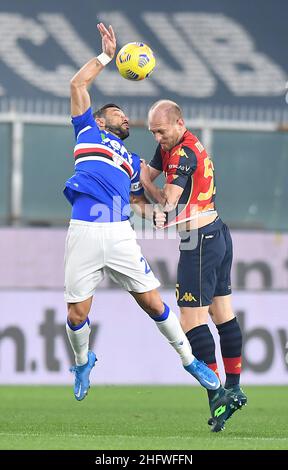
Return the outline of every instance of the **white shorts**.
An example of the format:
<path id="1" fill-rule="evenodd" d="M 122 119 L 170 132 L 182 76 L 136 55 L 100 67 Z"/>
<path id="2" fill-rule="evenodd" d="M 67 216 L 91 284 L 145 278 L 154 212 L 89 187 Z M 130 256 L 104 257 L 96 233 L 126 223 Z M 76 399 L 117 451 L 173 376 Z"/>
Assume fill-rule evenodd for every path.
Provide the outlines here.
<path id="1" fill-rule="evenodd" d="M 136 233 L 132 228 L 129 221 L 106 223 L 89 222 L 78 220 L 71 220 L 66 239 L 65 254 L 65 301 L 69 303 L 76 303 L 87 299 L 94 295 L 97 286 L 102 280 L 104 276 L 104 269 L 114 281 L 128 291 L 140 293 L 144 293 L 159 287 L 160 283 L 153 273 L 142 253 L 136 239 Z"/>

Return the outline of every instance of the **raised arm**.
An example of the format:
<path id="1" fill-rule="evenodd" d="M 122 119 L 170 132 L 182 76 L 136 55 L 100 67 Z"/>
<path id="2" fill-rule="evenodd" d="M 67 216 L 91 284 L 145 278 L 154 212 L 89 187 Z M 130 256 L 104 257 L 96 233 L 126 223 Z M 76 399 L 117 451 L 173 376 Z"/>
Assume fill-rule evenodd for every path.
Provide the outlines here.
<path id="1" fill-rule="evenodd" d="M 89 61 L 75 74 L 70 83 L 71 95 L 71 115 L 74 116 L 82 115 L 91 105 L 90 95 L 89 94 L 88 89 L 91 84 L 104 67 L 106 65 L 112 60 L 115 54 L 116 46 L 116 40 L 112 25 L 107 29 L 103 23 L 98 23 L 97 27 L 100 33 L 102 40 L 102 54 L 93 58 Z"/>

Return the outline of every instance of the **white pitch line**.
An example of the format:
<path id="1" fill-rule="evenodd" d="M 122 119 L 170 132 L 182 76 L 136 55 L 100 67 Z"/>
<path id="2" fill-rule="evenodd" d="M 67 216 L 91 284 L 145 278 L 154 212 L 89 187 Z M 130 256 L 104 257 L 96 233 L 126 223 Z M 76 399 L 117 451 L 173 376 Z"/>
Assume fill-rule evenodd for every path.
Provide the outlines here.
<path id="1" fill-rule="evenodd" d="M 129 435 L 119 435 L 117 434 L 113 435 L 109 435 L 79 434 L 75 433 L 71 434 L 67 433 L 50 435 L 45 433 L 41 434 L 35 433 L 8 433 L 0 432 L 0 436 L 5 436 L 9 437 L 16 436 L 28 437 L 63 438 L 63 437 L 82 438 L 119 438 L 139 439 L 141 436 Z M 276 440 L 279 441 L 288 441 L 288 437 L 248 437 L 230 436 L 225 433 L 225 440 L 249 440 L 272 441 Z M 188 437 L 180 436 L 163 436 L 161 437 L 153 437 L 153 441 L 159 439 L 163 440 L 172 439 L 193 440 L 193 437 L 187 436 Z M 151 439 L 152 437 L 143 437 L 140 439 L 144 440 Z M 207 435 L 208 440 L 212 435 Z M 220 435 L 224 437 L 224 433 Z"/>

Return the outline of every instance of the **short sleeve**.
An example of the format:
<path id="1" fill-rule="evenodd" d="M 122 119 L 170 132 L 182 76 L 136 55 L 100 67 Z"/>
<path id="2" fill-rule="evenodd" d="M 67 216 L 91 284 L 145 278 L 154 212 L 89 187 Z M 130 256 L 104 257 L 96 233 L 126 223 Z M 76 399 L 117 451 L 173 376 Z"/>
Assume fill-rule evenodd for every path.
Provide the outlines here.
<path id="1" fill-rule="evenodd" d="M 133 162 L 132 164 L 133 170 L 133 174 L 131 180 L 131 187 L 130 191 L 133 195 L 138 196 L 144 194 L 144 190 L 142 186 L 140 181 L 140 177 L 141 167 L 140 168 L 141 161 L 139 156 L 133 153 L 134 154 L 131 154 Z"/>
<path id="2" fill-rule="evenodd" d="M 162 161 L 161 148 L 159 144 L 152 159 L 149 164 L 149 166 L 159 171 L 163 171 Z"/>
<path id="3" fill-rule="evenodd" d="M 72 117 L 71 121 L 74 127 L 75 134 L 75 138 L 77 139 L 80 133 L 90 129 L 93 128 L 98 128 L 93 116 L 91 107 L 89 107 L 85 113 L 81 115 Z"/>
<path id="4" fill-rule="evenodd" d="M 167 179 L 167 183 L 176 185 L 181 187 L 184 189 L 188 180 L 195 171 L 197 167 L 197 159 L 195 154 L 193 150 L 186 146 L 182 146 L 179 152 L 179 158 L 176 164 L 172 165 L 173 169 L 168 175 Z"/>

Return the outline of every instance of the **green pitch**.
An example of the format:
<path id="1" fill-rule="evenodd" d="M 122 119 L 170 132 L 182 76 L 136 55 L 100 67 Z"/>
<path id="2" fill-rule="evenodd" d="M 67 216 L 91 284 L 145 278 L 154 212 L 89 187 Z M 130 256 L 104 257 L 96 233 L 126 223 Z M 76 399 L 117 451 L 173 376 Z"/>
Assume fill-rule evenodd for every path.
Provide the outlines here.
<path id="1" fill-rule="evenodd" d="M 15 387 L 1 386 L 0 391 L 0 449 L 87 449 L 98 450 L 103 449 L 126 450 L 139 449 L 146 450 L 193 449 L 288 449 L 288 433 L 287 422 L 288 410 L 287 387 L 244 387 L 250 404 L 242 410 L 236 412 L 226 424 L 226 429 L 220 433 L 211 433 L 207 423 L 209 415 L 205 390 L 200 387 L 182 387 L 136 386 L 132 387 L 106 386 L 93 386 L 84 402 L 77 402 L 73 396 L 72 387 L 44 387 L 22 386 Z"/>

